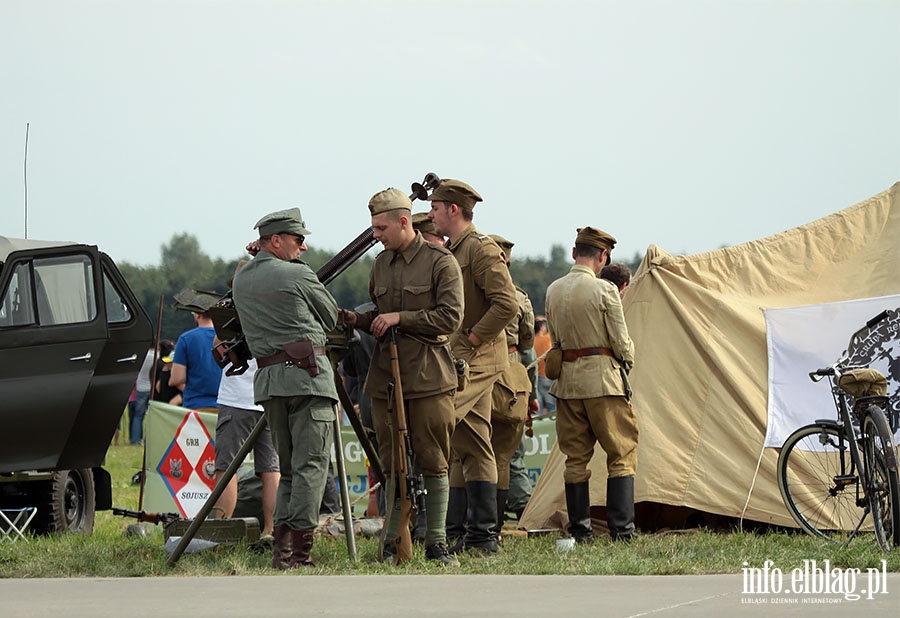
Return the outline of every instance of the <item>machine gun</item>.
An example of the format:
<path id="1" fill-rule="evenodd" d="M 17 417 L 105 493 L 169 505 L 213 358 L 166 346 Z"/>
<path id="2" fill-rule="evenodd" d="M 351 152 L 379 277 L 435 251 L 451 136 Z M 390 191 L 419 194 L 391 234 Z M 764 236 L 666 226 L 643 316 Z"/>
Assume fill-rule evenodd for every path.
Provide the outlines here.
<path id="1" fill-rule="evenodd" d="M 412 559 L 412 542 L 410 530 L 410 523 L 413 511 L 425 513 L 425 496 L 424 479 L 421 474 L 415 474 L 412 447 L 407 425 L 406 413 L 401 380 L 395 327 L 389 329 L 389 343 L 392 374 L 392 380 L 388 385 L 388 409 L 393 412 L 394 452 L 393 450 L 393 473 L 396 479 L 395 491 L 399 491 L 400 510 L 399 535 L 396 539 L 385 539 L 385 544 L 391 546 L 397 564 Z M 393 514 L 392 505 L 388 505 L 389 517 Z"/>
<path id="2" fill-rule="evenodd" d="M 145 522 L 155 524 L 161 523 L 166 526 L 183 518 L 178 513 L 153 513 L 142 511 L 134 511 L 113 506 L 112 511 L 113 515 L 118 516 L 134 518 L 141 522 Z"/>

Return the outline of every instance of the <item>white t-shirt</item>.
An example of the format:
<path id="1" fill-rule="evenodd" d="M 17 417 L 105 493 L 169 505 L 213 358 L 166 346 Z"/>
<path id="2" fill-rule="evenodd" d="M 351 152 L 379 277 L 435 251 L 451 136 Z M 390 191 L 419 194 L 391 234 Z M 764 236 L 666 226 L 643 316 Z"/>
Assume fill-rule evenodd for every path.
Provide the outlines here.
<path id="1" fill-rule="evenodd" d="M 257 367 L 256 359 L 250 359 L 248 370 L 241 375 L 227 376 L 223 368 L 218 394 L 217 404 L 249 410 L 263 411 L 262 406 L 254 404 L 254 395 L 253 382 Z"/>
<path id="2" fill-rule="evenodd" d="M 154 355 L 154 350 L 150 349 L 147 353 L 144 360 L 136 380 L 136 390 L 139 392 L 149 393 L 151 390 L 151 373 L 153 365 Z"/>

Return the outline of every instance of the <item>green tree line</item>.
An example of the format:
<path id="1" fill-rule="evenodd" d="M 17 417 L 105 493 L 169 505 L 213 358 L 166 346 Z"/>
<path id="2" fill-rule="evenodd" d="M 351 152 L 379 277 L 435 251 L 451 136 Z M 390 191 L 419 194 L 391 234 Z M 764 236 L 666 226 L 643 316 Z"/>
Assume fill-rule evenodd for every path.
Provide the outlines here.
<path id="1" fill-rule="evenodd" d="M 250 259 L 248 255 L 238 256 L 231 260 L 213 259 L 203 251 L 196 237 L 188 233 L 174 235 L 161 249 L 161 265 L 141 267 L 125 262 L 119 264 L 119 268 L 134 291 L 140 303 L 155 324 L 159 313 L 160 301 L 162 296 L 161 338 L 175 340 L 183 332 L 195 326 L 190 312 L 173 309 L 173 296 L 182 289 L 187 288 L 225 294 L 228 290 L 228 283 L 241 259 Z M 554 280 L 564 275 L 572 265 L 570 248 L 553 244 L 547 257 L 526 257 L 517 255 L 514 249 L 510 268 L 513 281 L 529 295 L 537 315 L 543 314 L 546 288 Z M 373 249 L 335 279 L 328 287 L 340 307 L 351 308 L 368 301 L 368 277 L 377 251 Z M 311 249 L 303 254 L 302 258 L 315 271 L 332 258 L 335 252 L 321 249 Z M 624 260 L 634 272 L 642 259 L 642 254 L 636 253 L 630 261 Z"/>

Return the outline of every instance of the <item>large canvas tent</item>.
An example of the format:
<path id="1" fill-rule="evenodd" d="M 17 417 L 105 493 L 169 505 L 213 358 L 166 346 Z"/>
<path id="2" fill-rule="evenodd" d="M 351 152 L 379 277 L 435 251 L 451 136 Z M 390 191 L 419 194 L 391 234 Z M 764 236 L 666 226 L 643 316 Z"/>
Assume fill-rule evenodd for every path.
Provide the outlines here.
<path id="1" fill-rule="evenodd" d="M 742 517 L 746 520 L 789 526 L 794 525 L 780 497 L 775 473 L 778 450 L 763 447 L 767 432 L 770 368 L 765 310 L 900 295 L 900 182 L 888 190 L 868 200 L 814 222 L 767 238 L 702 254 L 675 257 L 651 245 L 624 298 L 625 317 L 636 348 L 636 364 L 630 376 L 640 425 L 639 459 L 635 487 L 638 525 L 647 528 L 690 524 L 689 516 Z M 528 529 L 563 528 L 567 522 L 563 482 L 564 456 L 554 447 L 519 526 Z M 591 503 L 595 510 L 606 503 L 605 456 L 598 446 L 591 464 Z M 843 342 L 862 323 L 853 323 L 842 329 Z M 818 417 L 835 417 L 833 407 Z M 803 376 L 815 367 L 798 367 Z"/>

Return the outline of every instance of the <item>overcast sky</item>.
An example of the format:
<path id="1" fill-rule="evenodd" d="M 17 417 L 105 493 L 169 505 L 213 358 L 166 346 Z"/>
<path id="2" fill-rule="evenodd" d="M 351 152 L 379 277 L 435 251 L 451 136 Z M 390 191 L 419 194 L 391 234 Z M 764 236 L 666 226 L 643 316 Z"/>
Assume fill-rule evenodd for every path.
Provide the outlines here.
<path id="1" fill-rule="evenodd" d="M 214 0 L 94 1 L 1 0 L 0 7 L 0 235 L 23 237 L 25 230 L 24 154 L 26 123 L 30 123 L 27 160 L 28 238 L 94 243 L 118 261 L 158 265 L 161 246 L 179 231 L 194 234 L 209 255 L 235 259 L 254 235 L 253 224 L 267 212 L 299 205 L 310 230 L 309 246 L 337 251 L 369 225 L 368 198 L 391 185 L 405 190 L 427 172 L 464 180 L 483 194 L 474 219 L 481 231 L 508 236 L 519 255 L 547 255 L 552 244 L 572 245 L 576 226 L 597 226 L 617 236 L 622 259 L 655 244 L 672 253 L 696 253 L 760 238 L 806 223 L 868 198 L 900 179 L 900 0 L 468 1 L 244 1 Z"/>

